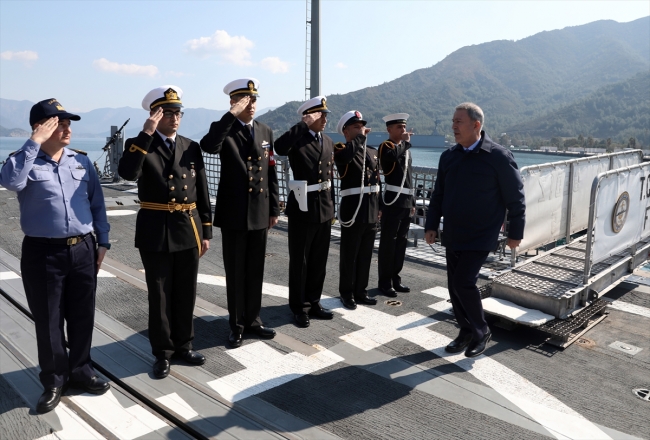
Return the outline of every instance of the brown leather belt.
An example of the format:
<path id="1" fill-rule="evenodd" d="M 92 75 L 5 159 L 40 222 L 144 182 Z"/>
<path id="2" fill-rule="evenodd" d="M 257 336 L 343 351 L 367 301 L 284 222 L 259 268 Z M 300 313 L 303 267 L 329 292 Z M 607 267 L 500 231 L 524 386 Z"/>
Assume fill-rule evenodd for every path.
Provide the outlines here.
<path id="1" fill-rule="evenodd" d="M 185 204 L 169 203 L 165 204 L 157 203 L 144 202 L 140 202 L 140 208 L 144 209 L 162 211 L 168 211 L 169 213 L 180 212 L 188 212 L 189 217 L 191 222 L 197 243 L 199 254 L 200 254 L 202 249 L 201 242 L 195 222 L 192 215 L 192 210 L 196 209 L 196 203 Z"/>

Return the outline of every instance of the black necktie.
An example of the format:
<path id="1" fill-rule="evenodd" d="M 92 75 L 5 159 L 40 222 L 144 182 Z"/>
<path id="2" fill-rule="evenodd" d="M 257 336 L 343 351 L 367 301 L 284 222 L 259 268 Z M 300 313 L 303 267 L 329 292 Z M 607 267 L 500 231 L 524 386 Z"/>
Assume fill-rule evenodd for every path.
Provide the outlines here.
<path id="1" fill-rule="evenodd" d="M 168 139 L 166 140 L 170 150 L 171 151 L 173 152 L 175 145 L 174 141 L 170 138 L 166 138 Z"/>
<path id="2" fill-rule="evenodd" d="M 314 138 L 315 136 L 315 139 L 319 142 L 322 146 L 321 137 L 320 133 L 315 133 Z"/>
<path id="3" fill-rule="evenodd" d="M 244 125 L 245 132 L 249 138 L 253 139 L 252 126 L 249 124 L 245 124 L 247 125 Z"/>

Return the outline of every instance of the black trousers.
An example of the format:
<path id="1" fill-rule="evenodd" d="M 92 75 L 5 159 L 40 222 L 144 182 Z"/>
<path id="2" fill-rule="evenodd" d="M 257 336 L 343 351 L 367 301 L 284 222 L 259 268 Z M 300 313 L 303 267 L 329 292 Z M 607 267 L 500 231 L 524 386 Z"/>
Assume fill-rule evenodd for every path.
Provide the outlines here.
<path id="1" fill-rule="evenodd" d="M 242 333 L 244 329 L 261 326 L 262 322 L 259 315 L 261 309 L 263 277 L 268 229 L 246 231 L 221 228 L 223 258 L 226 275 L 226 286 L 230 328 L 234 332 Z"/>
<path id="2" fill-rule="evenodd" d="M 339 269 L 340 273 L 339 290 L 341 296 L 348 299 L 355 297 L 365 296 L 369 278 L 369 274 L 372 258 L 374 245 L 377 229 L 377 223 L 355 223 L 351 227 L 341 227 L 340 258 L 340 264 Z"/>
<path id="3" fill-rule="evenodd" d="M 199 258 L 198 247 L 176 252 L 155 252 L 139 250 L 144 267 L 148 291 L 149 311 L 149 336 L 153 355 L 159 359 L 169 359 L 175 351 L 191 350 L 194 337 L 193 314 L 195 304 Z"/>
<path id="4" fill-rule="evenodd" d="M 401 280 L 400 273 L 403 267 L 407 242 L 407 236 L 411 221 L 410 212 L 410 208 L 395 208 L 393 209 L 384 209 L 381 219 L 381 231 L 379 248 L 378 253 L 378 287 L 384 289 L 388 289 L 395 285 L 401 284 Z"/>
<path id="5" fill-rule="evenodd" d="M 454 251 L 447 248 L 446 253 L 448 284 L 448 288 L 453 309 L 456 319 L 461 328 L 461 332 L 471 332 L 475 338 L 479 339 L 483 337 L 488 328 L 483 309 L 479 290 L 476 285 L 479 272 L 489 253 L 488 251 Z"/>
<path id="6" fill-rule="evenodd" d="M 293 219 L 289 215 L 288 224 L 288 235 L 290 260 L 289 269 L 289 305 L 294 314 L 308 313 L 311 309 L 320 307 L 319 303 L 324 283 L 330 242 L 331 228 L 331 221 L 320 223 L 308 223 Z"/>
<path id="7" fill-rule="evenodd" d="M 85 383 L 89 381 L 95 373 L 91 363 L 90 352 L 94 322 L 96 285 L 96 254 L 94 237 L 89 234 L 83 241 L 73 246 L 48 244 L 29 237 L 24 238 L 22 246 L 21 271 L 23 283 L 29 307 L 34 318 L 37 342 L 39 365 L 41 369 L 39 375 L 43 388 L 61 387 L 69 380 Z M 64 330 L 64 320 L 67 327 L 68 354 Z"/>

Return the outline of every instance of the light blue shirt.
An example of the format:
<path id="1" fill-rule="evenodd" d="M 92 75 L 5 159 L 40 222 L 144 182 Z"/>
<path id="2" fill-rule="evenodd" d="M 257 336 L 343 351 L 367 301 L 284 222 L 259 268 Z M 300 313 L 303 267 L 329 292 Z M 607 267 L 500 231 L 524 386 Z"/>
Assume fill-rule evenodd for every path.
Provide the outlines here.
<path id="1" fill-rule="evenodd" d="M 466 150 L 465 148 L 465 152 L 467 152 L 471 151 L 476 148 L 476 146 L 480 143 L 481 139 L 480 136 L 479 139 L 469 147 Z"/>
<path id="2" fill-rule="evenodd" d="M 90 160 L 87 156 L 65 148 L 58 163 L 40 149 L 40 144 L 29 139 L 22 148 L 10 156 L 0 171 L 0 184 L 9 190 L 16 192 L 20 207 L 20 219 L 22 231 L 28 236 L 52 238 L 65 238 L 95 232 L 98 243 L 108 243 L 110 226 L 107 219 L 104 197 L 98 176 Z"/>

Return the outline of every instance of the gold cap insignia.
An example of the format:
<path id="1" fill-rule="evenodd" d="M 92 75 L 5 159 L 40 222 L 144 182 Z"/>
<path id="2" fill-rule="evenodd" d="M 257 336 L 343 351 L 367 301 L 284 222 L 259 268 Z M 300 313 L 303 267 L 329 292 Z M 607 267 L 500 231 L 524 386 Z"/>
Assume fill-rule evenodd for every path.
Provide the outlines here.
<path id="1" fill-rule="evenodd" d="M 164 94 L 166 100 L 178 100 L 178 97 L 177 92 L 170 88 Z"/>
<path id="2" fill-rule="evenodd" d="M 326 100 L 324 97 L 321 101 L 322 106 L 325 108 L 326 108 Z"/>
<path id="3" fill-rule="evenodd" d="M 252 91 L 254 90 L 254 82 L 249 80 L 248 83 L 248 89 Z"/>
<path id="4" fill-rule="evenodd" d="M 57 110 L 61 111 L 65 111 L 64 107 L 59 104 L 57 105 L 56 106 Z"/>

